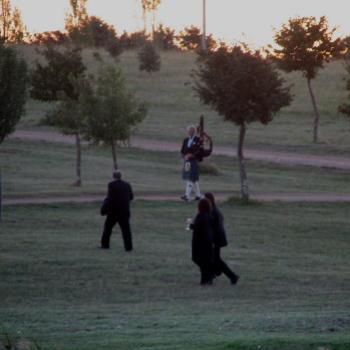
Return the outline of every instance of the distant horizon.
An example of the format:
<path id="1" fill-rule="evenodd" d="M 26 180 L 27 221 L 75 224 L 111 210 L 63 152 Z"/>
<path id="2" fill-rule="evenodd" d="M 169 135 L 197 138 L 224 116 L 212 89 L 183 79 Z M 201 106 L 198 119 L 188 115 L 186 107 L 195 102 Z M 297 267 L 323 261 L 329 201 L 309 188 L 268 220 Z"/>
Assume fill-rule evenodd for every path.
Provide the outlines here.
<path id="1" fill-rule="evenodd" d="M 207 33 L 213 35 L 216 39 L 231 43 L 243 41 L 252 47 L 257 48 L 273 43 L 274 28 L 278 29 L 292 17 L 299 16 L 326 16 L 331 27 L 338 27 L 336 35 L 341 36 L 350 35 L 350 22 L 347 17 L 350 12 L 350 0 L 334 0 L 330 2 L 323 0 L 294 0 L 294 2 L 273 0 L 253 0 L 238 4 L 236 0 L 207 0 Z M 64 18 L 70 8 L 68 0 L 11 0 L 12 5 L 17 7 L 21 10 L 24 22 L 30 32 L 39 32 L 64 29 Z M 99 17 L 116 28 L 118 35 L 124 31 L 133 32 L 143 28 L 140 0 L 88 0 L 88 15 Z M 157 24 L 163 24 L 178 32 L 187 26 L 193 25 L 198 27 L 202 27 L 202 0 L 163 0 L 157 14 Z"/>

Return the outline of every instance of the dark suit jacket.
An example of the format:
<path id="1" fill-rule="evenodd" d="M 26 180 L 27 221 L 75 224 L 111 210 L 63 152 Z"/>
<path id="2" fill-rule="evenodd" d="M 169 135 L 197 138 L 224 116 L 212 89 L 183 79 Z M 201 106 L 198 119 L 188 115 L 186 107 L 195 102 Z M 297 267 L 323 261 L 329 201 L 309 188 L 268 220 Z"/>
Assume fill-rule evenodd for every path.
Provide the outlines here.
<path id="1" fill-rule="evenodd" d="M 134 199 L 132 188 L 129 183 L 122 180 L 114 180 L 108 184 L 108 193 L 104 203 L 106 214 L 109 216 L 126 217 L 130 217 L 130 201 Z"/>
<path id="2" fill-rule="evenodd" d="M 213 239 L 215 247 L 219 247 L 220 248 L 228 245 L 227 240 L 225 229 L 224 226 L 224 218 L 222 214 L 219 209 L 215 206 L 212 211 L 211 216 L 212 216 L 213 232 Z"/>
<path id="3" fill-rule="evenodd" d="M 182 147 L 181 148 L 181 152 L 182 156 L 185 156 L 187 154 L 191 153 L 195 155 L 197 158 L 197 155 L 200 151 L 200 141 L 199 137 L 195 136 L 193 141 L 191 147 L 188 147 L 188 143 L 189 137 L 185 138 L 183 141 Z"/>

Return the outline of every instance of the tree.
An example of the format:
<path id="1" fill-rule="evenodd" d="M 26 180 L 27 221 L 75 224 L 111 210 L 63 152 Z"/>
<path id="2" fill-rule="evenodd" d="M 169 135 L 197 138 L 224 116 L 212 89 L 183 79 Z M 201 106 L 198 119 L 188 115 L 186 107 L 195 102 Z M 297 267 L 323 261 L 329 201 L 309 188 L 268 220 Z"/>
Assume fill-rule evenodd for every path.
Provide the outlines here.
<path id="1" fill-rule="evenodd" d="M 329 62 L 334 57 L 338 57 L 341 53 L 343 49 L 342 41 L 338 38 L 333 41 L 333 34 L 337 28 L 329 29 L 327 19 L 323 16 L 318 20 L 314 17 L 298 17 L 290 19 L 287 24 L 283 25 L 281 30 L 275 34 L 275 42 L 282 48 L 274 50 L 274 57 L 277 61 L 279 67 L 286 72 L 301 71 L 306 79 L 314 111 L 313 140 L 316 144 L 318 140 L 319 121 L 320 117 L 314 93 L 312 87 L 311 81 L 316 77 L 318 70 L 324 67 L 325 62 Z"/>
<path id="2" fill-rule="evenodd" d="M 74 44 L 82 45 L 87 47 L 104 48 L 114 57 L 118 56 L 122 52 L 122 48 L 120 44 L 114 27 L 103 21 L 101 18 L 93 16 L 88 16 L 83 20 L 82 20 L 78 28 L 74 26 L 70 27 L 67 27 L 69 37 Z"/>
<path id="3" fill-rule="evenodd" d="M 346 116 L 350 121 L 350 94 L 349 92 L 348 99 L 349 99 L 349 103 L 344 103 L 339 106 L 338 111 Z M 345 68 L 348 74 L 348 77 L 346 85 L 346 90 L 350 92 L 350 57 L 346 55 Z M 350 44 L 350 40 L 347 42 Z M 349 36 L 348 38 L 350 38 Z M 348 46 L 350 47 L 350 45 Z"/>
<path id="4" fill-rule="evenodd" d="M 122 142 L 128 140 L 136 125 L 144 119 L 147 113 L 145 105 L 138 103 L 135 99 L 126 89 L 123 77 L 120 70 L 110 66 L 103 66 L 100 71 L 97 78 L 95 87 L 92 95 L 85 99 L 88 106 L 86 139 L 96 143 L 102 142 L 111 147 L 113 159 L 113 165 L 114 169 L 118 169 L 117 158 L 117 148 L 118 142 Z"/>
<path id="5" fill-rule="evenodd" d="M 232 48 L 222 45 L 218 50 L 200 54 L 198 67 L 194 74 L 196 84 L 195 88 L 202 102 L 213 107 L 224 120 L 231 122 L 239 127 L 239 136 L 237 152 L 240 172 L 241 195 L 244 200 L 249 199 L 249 192 L 243 152 L 243 148 L 247 125 L 252 122 L 258 121 L 264 124 L 268 124 L 279 110 L 290 103 L 291 99 L 289 88 L 283 86 L 284 82 L 270 61 L 263 58 L 260 52 L 252 52 L 245 47 L 237 46 Z"/>
<path id="6" fill-rule="evenodd" d="M 139 63 L 139 70 L 141 71 L 145 71 L 149 73 L 157 71 L 161 70 L 160 69 L 161 64 L 160 57 L 156 50 L 154 46 L 151 42 L 147 42 L 141 49 L 138 55 Z"/>
<path id="7" fill-rule="evenodd" d="M 81 170 L 82 150 L 81 149 L 81 139 L 84 134 L 86 123 L 86 116 L 88 112 L 89 103 L 86 103 L 87 99 L 92 98 L 91 87 L 88 80 L 83 77 L 80 77 L 76 79 L 72 79 L 72 83 L 76 91 L 77 99 L 72 99 L 63 94 L 57 102 L 53 110 L 49 112 L 43 122 L 48 125 L 58 128 L 63 134 L 70 135 L 74 135 L 76 144 L 76 173 L 77 179 L 74 185 L 80 187 L 82 183 Z"/>
<path id="8" fill-rule="evenodd" d="M 1 38 L 5 41 L 7 41 L 9 30 L 10 32 L 11 22 L 11 5 L 10 0 L 0 0 L 1 11 L 0 18 L 0 22 Z"/>
<path id="9" fill-rule="evenodd" d="M 66 16 L 65 22 L 66 30 L 69 31 L 69 28 L 76 27 L 74 28 L 79 28 L 87 18 L 88 17 L 87 8 L 87 0 L 70 0 L 71 12 L 71 13 Z"/>
<path id="10" fill-rule="evenodd" d="M 13 43 L 21 43 L 24 39 L 27 34 L 27 31 L 22 19 L 21 11 L 16 6 L 12 11 L 10 0 L 0 0 L 0 36 L 3 41 Z"/>
<path id="11" fill-rule="evenodd" d="M 48 46 L 41 53 L 47 62 L 44 64 L 37 62 L 35 67 L 31 74 L 31 89 L 30 93 L 32 98 L 44 101 L 58 101 L 62 92 L 69 98 L 75 100 L 79 97 L 71 79 L 76 79 L 82 76 L 85 72 L 86 68 L 82 60 L 81 50 L 77 48 L 65 47 L 64 49 L 60 50 L 52 46 Z"/>
<path id="12" fill-rule="evenodd" d="M 81 149 L 80 144 L 83 114 L 80 102 L 82 87 L 86 87 L 86 83 L 84 83 L 84 79 L 86 68 L 82 62 L 81 51 L 76 48 L 71 48 L 67 47 L 63 50 L 59 50 L 50 46 L 42 52 L 46 60 L 47 64 L 36 63 L 36 66 L 31 75 L 31 81 L 32 85 L 30 93 L 33 98 L 44 101 L 57 102 L 56 108 L 48 116 L 45 120 L 47 124 L 55 126 L 64 133 L 75 135 L 76 140 L 77 156 L 76 166 L 77 180 L 75 185 L 81 186 Z"/>
<path id="13" fill-rule="evenodd" d="M 155 30 L 155 17 L 156 11 L 161 2 L 161 0 L 141 0 L 142 9 L 143 11 L 144 27 L 144 31 L 147 32 L 147 12 L 151 12 L 152 14 L 152 38 L 153 38 Z"/>
<path id="14" fill-rule="evenodd" d="M 175 40 L 175 30 L 173 30 L 169 27 L 163 26 L 161 23 L 156 29 L 153 35 L 153 41 L 154 45 L 161 49 L 166 50 L 176 49 Z"/>
<path id="15" fill-rule="evenodd" d="M 141 47 L 146 44 L 149 38 L 145 31 L 140 31 L 129 33 L 125 31 L 124 31 L 120 37 L 119 38 L 120 45 L 125 49 L 134 49 L 140 47 Z"/>
<path id="16" fill-rule="evenodd" d="M 6 47 L 0 42 L 0 144 L 4 141 L 5 137 L 14 131 L 16 125 L 24 112 L 24 107 L 26 99 L 27 67 L 25 62 L 17 56 L 16 52 L 13 49 Z"/>
<path id="17" fill-rule="evenodd" d="M 197 27 L 193 25 L 189 27 L 185 27 L 183 31 L 181 31 L 177 37 L 176 37 L 179 42 L 180 49 L 181 48 L 185 50 L 197 50 L 202 48 L 203 36 L 201 32 L 200 28 Z M 216 42 L 212 36 L 213 35 L 208 35 L 205 40 L 206 44 L 206 49 L 210 50 L 215 48 L 216 46 Z"/>

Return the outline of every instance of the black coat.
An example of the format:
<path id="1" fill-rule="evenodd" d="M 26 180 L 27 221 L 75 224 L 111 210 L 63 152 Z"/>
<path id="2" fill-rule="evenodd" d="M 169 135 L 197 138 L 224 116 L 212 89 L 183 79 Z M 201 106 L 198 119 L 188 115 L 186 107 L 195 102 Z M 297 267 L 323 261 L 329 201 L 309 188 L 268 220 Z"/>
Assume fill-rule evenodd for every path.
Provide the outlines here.
<path id="1" fill-rule="evenodd" d="M 195 136 L 193 141 L 190 148 L 189 146 L 188 148 L 188 143 L 189 137 L 185 138 L 183 141 L 183 143 L 181 149 L 181 153 L 183 157 L 188 154 L 193 154 L 196 158 L 200 152 L 200 138 L 196 136 Z"/>
<path id="2" fill-rule="evenodd" d="M 213 239 L 212 224 L 212 220 L 210 215 L 206 213 L 198 213 L 193 223 L 190 227 L 193 231 L 192 242 L 192 259 L 195 263 L 200 264 L 205 264 L 213 262 Z"/>
<path id="3" fill-rule="evenodd" d="M 211 213 L 213 229 L 213 239 L 215 247 L 221 248 L 222 247 L 227 246 L 228 243 L 224 226 L 224 218 L 222 214 L 219 209 L 215 206 L 212 211 Z"/>
<path id="4" fill-rule="evenodd" d="M 101 214 L 110 216 L 119 217 L 130 217 L 130 201 L 134 199 L 132 188 L 129 183 L 122 180 L 114 180 L 108 184 L 108 193 L 106 199 L 105 199 L 101 209 Z"/>

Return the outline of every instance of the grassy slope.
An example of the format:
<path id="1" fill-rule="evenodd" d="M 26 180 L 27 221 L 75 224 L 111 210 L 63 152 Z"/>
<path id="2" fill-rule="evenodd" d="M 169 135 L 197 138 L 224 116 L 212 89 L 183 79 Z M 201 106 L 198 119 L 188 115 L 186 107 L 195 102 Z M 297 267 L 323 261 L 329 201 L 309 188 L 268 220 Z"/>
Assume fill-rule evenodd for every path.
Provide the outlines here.
<path id="1" fill-rule="evenodd" d="M 136 202 L 133 208 L 133 220 L 135 251 L 130 255 L 123 252 L 119 234 L 112 235 L 112 248 L 109 252 L 97 249 L 103 219 L 98 216 L 96 206 L 86 205 L 6 207 L 0 235 L 1 239 L 0 327 L 11 332 L 20 332 L 24 337 L 35 338 L 43 345 L 63 349 L 280 349 L 319 349 L 322 344 L 328 349 L 347 349 L 350 344 L 350 305 L 348 296 L 350 276 L 348 228 L 350 224 L 349 204 L 260 204 L 249 206 L 234 204 L 223 205 L 231 245 L 223 250 L 223 256 L 242 278 L 237 287 L 230 286 L 227 279 L 221 276 L 213 288 L 201 288 L 198 284 L 199 274 L 189 257 L 190 236 L 184 229 L 185 219 L 193 214 L 195 209 L 193 204 L 183 204 Z"/>
<path id="2" fill-rule="evenodd" d="M 38 196 L 43 194 L 60 195 L 65 194 L 104 193 L 111 174 L 111 157 L 110 150 L 105 148 L 92 148 L 86 147 L 83 152 L 83 187 L 79 188 L 70 186 L 74 179 L 75 159 L 75 152 L 74 147 L 57 144 L 17 141 L 7 141 L 0 147 L 0 169 L 2 169 L 4 197 L 27 195 Z M 288 167 L 265 163 L 250 161 L 248 165 L 248 173 L 252 192 L 313 192 L 350 193 L 350 185 L 347 172 L 313 167 Z M 125 176 L 133 185 L 136 192 L 144 191 L 161 193 L 174 191 L 180 194 L 183 190 L 184 185 L 181 179 L 181 161 L 178 153 L 156 152 L 145 152 L 141 150 L 129 149 L 120 150 L 119 164 Z M 219 176 L 201 175 L 201 185 L 203 191 L 239 191 L 237 162 L 227 157 L 212 157 L 210 161 L 221 171 Z"/>
<path id="3" fill-rule="evenodd" d="M 125 52 L 120 58 L 118 65 L 122 68 L 128 84 L 140 99 L 147 101 L 150 107 L 148 118 L 139 128 L 138 135 L 151 138 L 181 140 L 185 127 L 189 124 L 197 123 L 200 114 L 205 113 L 208 128 L 216 143 L 237 145 L 237 128 L 230 124 L 225 123 L 216 113 L 201 105 L 192 88 L 191 72 L 195 65 L 195 56 L 191 53 L 166 52 L 162 54 L 162 68 L 160 72 L 150 75 L 138 71 L 138 64 L 135 52 Z M 286 75 L 287 84 L 292 84 L 295 98 L 291 106 L 282 111 L 268 127 L 253 123 L 249 128 L 247 136 L 247 146 L 269 149 L 280 149 L 316 153 L 347 154 L 350 145 L 349 130 L 349 123 L 342 116 L 337 113 L 337 106 L 346 99 L 345 84 L 343 80 L 345 72 L 341 62 L 336 62 L 327 66 L 325 70 L 321 71 L 314 84 L 315 91 L 321 114 L 321 138 L 322 144 L 316 145 L 311 144 L 312 134 L 312 110 L 305 79 L 298 73 Z M 45 113 L 48 105 L 29 100 L 27 108 L 28 113 L 21 123 L 21 128 L 36 128 L 36 123 Z M 89 50 L 85 55 L 85 61 L 93 72 L 97 69 L 96 64 Z M 27 48 L 23 51 L 26 58 L 31 62 L 36 58 L 32 48 Z"/>

